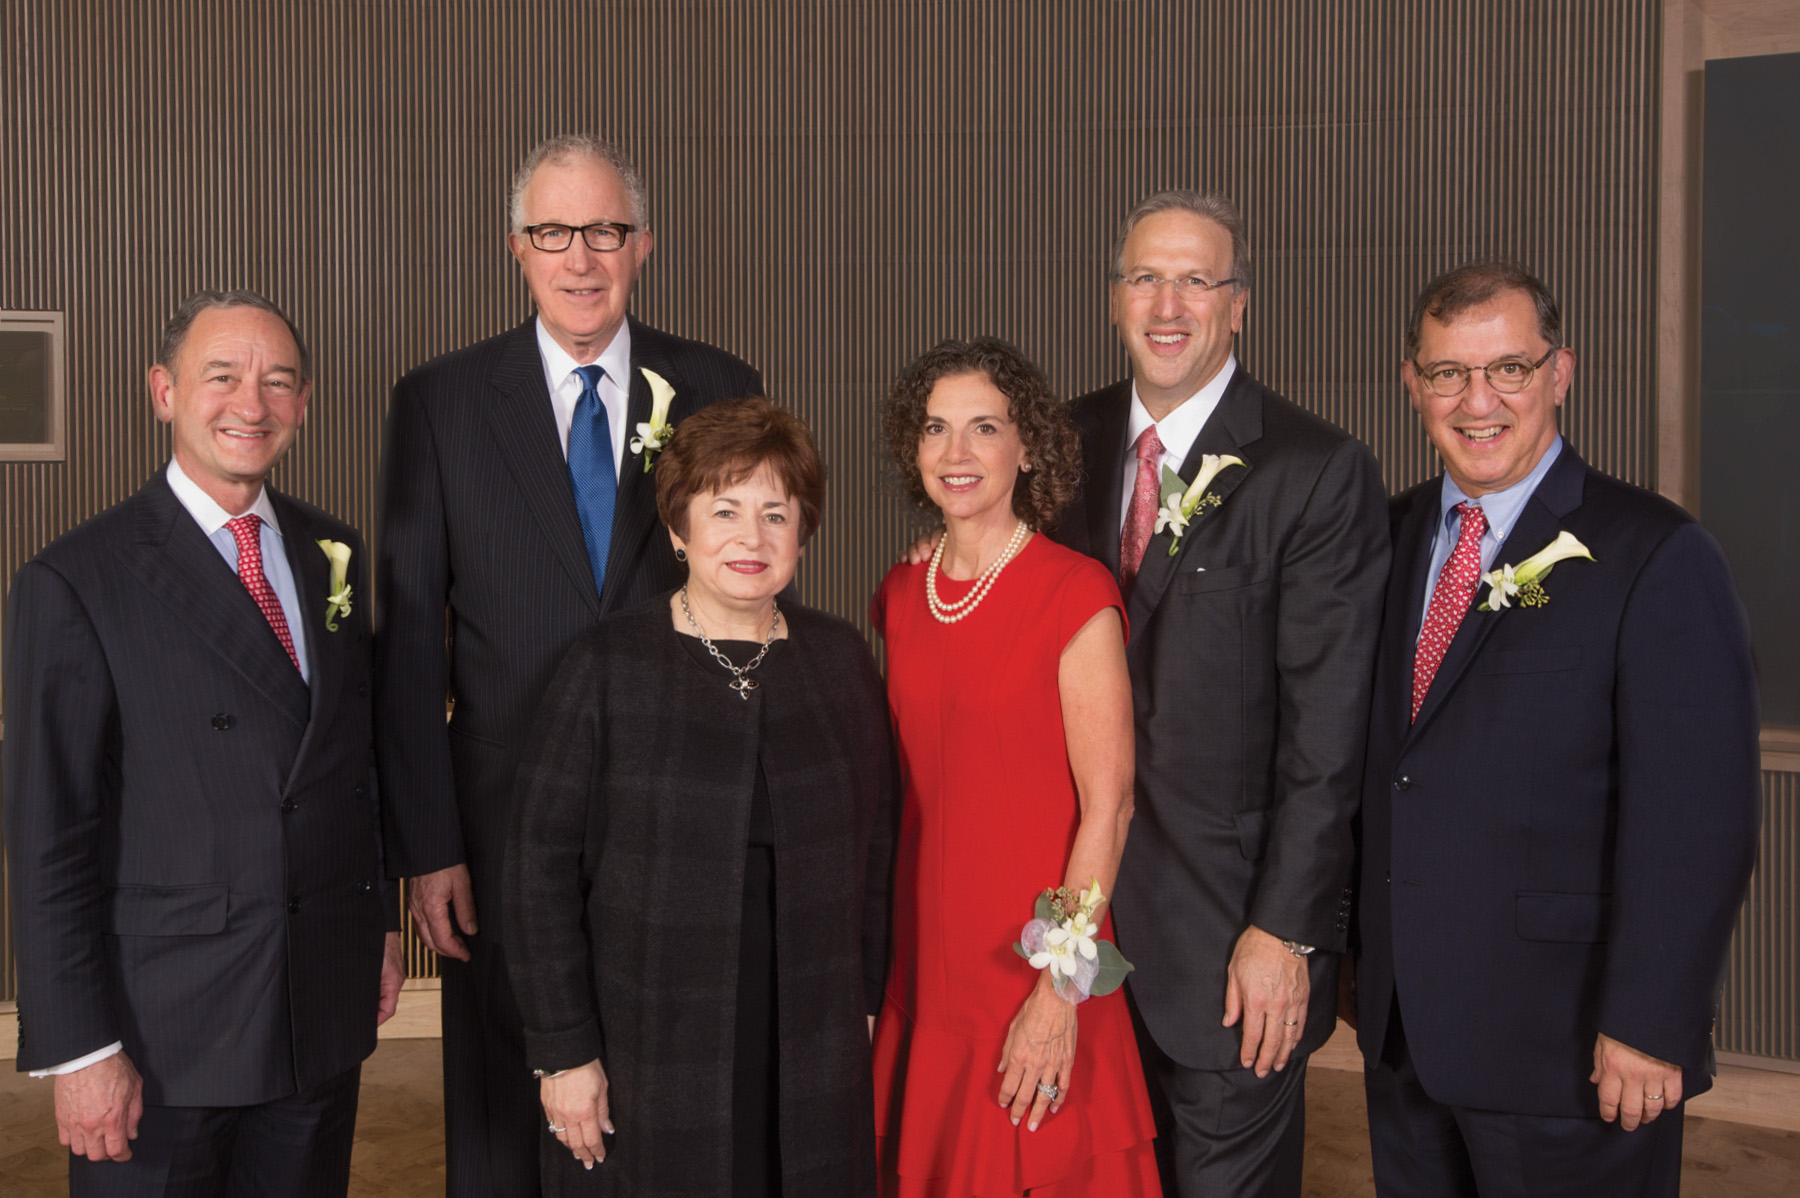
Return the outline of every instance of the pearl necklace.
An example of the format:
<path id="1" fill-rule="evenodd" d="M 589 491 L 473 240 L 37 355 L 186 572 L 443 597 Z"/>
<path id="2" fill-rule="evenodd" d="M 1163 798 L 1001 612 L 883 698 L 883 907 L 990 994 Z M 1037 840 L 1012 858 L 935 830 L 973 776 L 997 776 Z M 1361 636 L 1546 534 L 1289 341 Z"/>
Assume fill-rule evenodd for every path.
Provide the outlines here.
<path id="1" fill-rule="evenodd" d="M 742 667 L 735 666 L 709 639 L 696 620 L 689 605 L 687 588 L 684 584 L 680 592 L 681 605 L 688 622 L 712 657 L 734 675 L 734 680 L 729 686 L 738 693 L 741 699 L 748 702 L 749 692 L 758 688 L 759 684 L 746 676 L 759 666 L 769 651 L 781 625 L 781 615 L 778 605 L 772 603 L 773 617 L 770 631 L 761 649 L 752 660 Z"/>
<path id="2" fill-rule="evenodd" d="M 953 603 L 945 603 L 938 594 L 937 579 L 948 534 L 940 539 L 929 562 L 926 579 L 926 596 L 931 614 L 941 623 L 950 624 L 964 619 L 980 604 L 1005 566 L 1019 553 L 1031 531 L 1024 521 L 1020 521 L 1000 555 L 978 578 L 972 590 L 964 598 Z"/>

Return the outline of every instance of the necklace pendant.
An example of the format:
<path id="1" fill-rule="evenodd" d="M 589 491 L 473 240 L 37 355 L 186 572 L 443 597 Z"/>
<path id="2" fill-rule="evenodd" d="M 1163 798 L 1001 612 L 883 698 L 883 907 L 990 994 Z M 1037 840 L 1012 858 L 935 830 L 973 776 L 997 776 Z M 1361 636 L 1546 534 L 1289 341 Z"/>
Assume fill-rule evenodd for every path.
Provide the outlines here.
<path id="1" fill-rule="evenodd" d="M 749 692 L 758 688 L 758 683 L 747 677 L 739 677 L 730 684 L 731 688 L 738 692 L 741 699 L 747 702 L 749 697 Z"/>

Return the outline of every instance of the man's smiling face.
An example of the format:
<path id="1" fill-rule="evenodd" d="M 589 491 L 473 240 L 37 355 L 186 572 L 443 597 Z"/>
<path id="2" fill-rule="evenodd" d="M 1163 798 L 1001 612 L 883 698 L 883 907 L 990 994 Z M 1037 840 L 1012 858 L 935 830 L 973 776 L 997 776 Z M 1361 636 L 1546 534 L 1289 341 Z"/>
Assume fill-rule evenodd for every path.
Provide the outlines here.
<path id="1" fill-rule="evenodd" d="M 1509 394 L 1495 390 L 1482 370 L 1473 370 L 1460 394 L 1447 397 L 1432 392 L 1420 374 L 1441 366 L 1479 367 L 1505 359 L 1539 362 L 1551 348 L 1539 331 L 1537 312 L 1529 296 L 1521 290 L 1507 290 L 1442 322 L 1429 316 L 1422 321 L 1417 355 L 1401 367 L 1412 402 L 1455 484 L 1472 498 L 1505 489 L 1527 477 L 1557 437 L 1557 411 L 1566 397 L 1574 371 L 1574 353 L 1564 347 L 1555 350 L 1520 391 Z"/>
<path id="2" fill-rule="evenodd" d="M 1222 369 L 1231 352 L 1233 335 L 1241 329 L 1248 294 L 1229 285 L 1205 293 L 1200 299 L 1183 300 L 1168 283 L 1149 294 L 1139 294 L 1120 280 L 1112 286 L 1111 317 L 1132 363 L 1137 392 L 1154 417 L 1159 418 L 1195 394 Z M 1167 280 L 1194 277 L 1217 283 L 1234 275 L 1231 233 L 1215 221 L 1181 209 L 1153 213 L 1137 223 L 1123 244 L 1116 267 L 1122 280 L 1145 275 Z"/>

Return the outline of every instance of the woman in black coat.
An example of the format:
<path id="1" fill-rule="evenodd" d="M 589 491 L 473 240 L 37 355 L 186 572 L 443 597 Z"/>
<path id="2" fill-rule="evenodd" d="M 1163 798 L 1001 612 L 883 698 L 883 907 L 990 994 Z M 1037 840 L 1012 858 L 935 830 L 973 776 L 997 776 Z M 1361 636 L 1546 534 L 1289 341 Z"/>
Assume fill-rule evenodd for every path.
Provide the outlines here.
<path id="1" fill-rule="evenodd" d="M 848 622 L 776 597 L 788 584 L 823 504 L 822 468 L 807 426 L 763 399 L 716 403 L 684 421 L 656 463 L 659 511 L 690 574 L 687 585 L 661 601 L 607 618 L 571 648 L 546 696 L 518 775 L 506 864 L 509 965 L 547 1118 L 543 1162 L 546 1194 L 838 1197 L 875 1194 L 869 1036 L 886 966 L 894 766 L 882 684 L 864 640 Z"/>

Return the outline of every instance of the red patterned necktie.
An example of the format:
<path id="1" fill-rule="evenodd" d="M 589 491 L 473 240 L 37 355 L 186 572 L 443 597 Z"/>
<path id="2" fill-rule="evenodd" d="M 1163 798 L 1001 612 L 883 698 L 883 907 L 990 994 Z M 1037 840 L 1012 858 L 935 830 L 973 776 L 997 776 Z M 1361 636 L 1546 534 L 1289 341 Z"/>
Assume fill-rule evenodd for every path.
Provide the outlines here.
<path id="1" fill-rule="evenodd" d="M 245 514 L 230 520 L 225 524 L 235 538 L 238 555 L 238 574 L 246 589 L 256 603 L 297 670 L 299 666 L 290 631 L 279 601 L 264 574 L 259 533 L 261 518 L 254 514 Z"/>
<path id="2" fill-rule="evenodd" d="M 1458 540 L 1438 579 L 1432 594 L 1416 651 L 1412 696 L 1412 719 L 1416 719 L 1432 681 L 1475 594 L 1481 574 L 1481 540 L 1487 528 L 1485 513 L 1479 505 L 1464 501 L 1455 508 L 1461 519 Z"/>
<path id="3" fill-rule="evenodd" d="M 1121 533 L 1119 574 L 1122 589 L 1128 596 L 1138 574 L 1154 528 L 1159 501 L 1160 460 L 1164 450 L 1155 426 L 1151 425 L 1145 429 L 1135 443 L 1138 468 L 1132 497 Z"/>

